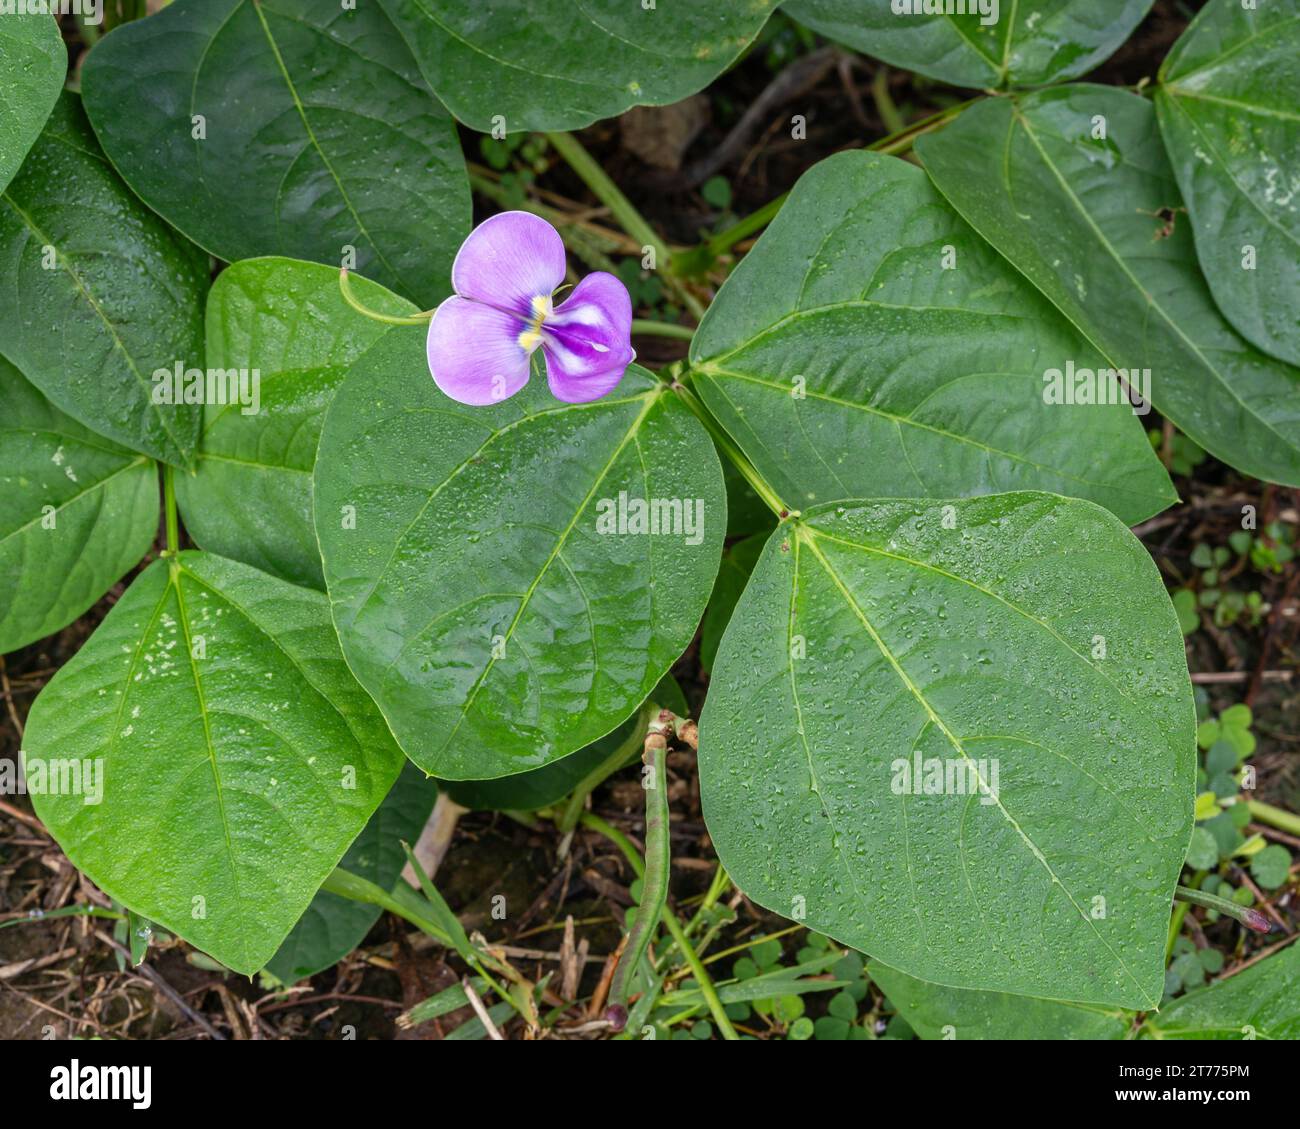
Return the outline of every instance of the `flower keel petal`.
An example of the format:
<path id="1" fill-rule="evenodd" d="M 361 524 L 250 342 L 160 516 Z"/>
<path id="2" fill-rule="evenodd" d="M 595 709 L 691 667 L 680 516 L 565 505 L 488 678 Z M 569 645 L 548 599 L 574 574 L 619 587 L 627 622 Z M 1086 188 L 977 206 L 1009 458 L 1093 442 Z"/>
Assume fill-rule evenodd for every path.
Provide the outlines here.
<path id="1" fill-rule="evenodd" d="M 544 321 L 541 333 L 547 365 L 548 383 L 555 397 L 566 402 L 586 402 L 607 394 L 619 383 L 625 370 L 635 357 L 630 341 L 632 311 L 629 293 L 620 280 L 606 272 L 596 272 L 583 279 L 568 298 Z"/>

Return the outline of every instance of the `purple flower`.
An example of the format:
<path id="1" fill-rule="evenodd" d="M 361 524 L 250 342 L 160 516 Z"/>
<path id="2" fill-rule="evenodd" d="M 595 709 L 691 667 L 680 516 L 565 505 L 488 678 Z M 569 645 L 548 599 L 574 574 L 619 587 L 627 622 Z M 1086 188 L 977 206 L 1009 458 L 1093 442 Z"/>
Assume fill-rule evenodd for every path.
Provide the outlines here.
<path id="1" fill-rule="evenodd" d="M 630 343 L 632 312 L 629 293 L 621 281 L 605 271 L 589 274 L 558 307 L 552 297 L 565 278 L 567 256 L 560 235 L 548 222 L 527 212 L 509 211 L 491 217 L 472 232 L 461 247 L 451 270 L 454 294 L 437 307 L 428 330 L 427 353 L 432 378 L 445 394 L 463 404 L 486 407 L 517 393 L 529 380 L 531 354 L 540 346 L 544 352 L 549 388 L 558 399 L 572 403 L 592 401 L 615 388 L 635 355 Z"/>

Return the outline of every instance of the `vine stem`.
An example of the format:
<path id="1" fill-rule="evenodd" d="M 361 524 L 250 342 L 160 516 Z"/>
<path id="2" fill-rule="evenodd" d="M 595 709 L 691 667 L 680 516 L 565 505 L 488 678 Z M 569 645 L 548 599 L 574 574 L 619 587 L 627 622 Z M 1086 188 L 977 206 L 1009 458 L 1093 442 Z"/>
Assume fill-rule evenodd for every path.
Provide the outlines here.
<path id="1" fill-rule="evenodd" d="M 1242 906 L 1234 902 L 1184 886 L 1177 886 L 1174 896 L 1176 900 L 1216 911 L 1237 921 L 1245 927 L 1253 931 L 1266 934 L 1272 931 L 1273 925 L 1265 915 L 1256 910 Z"/>
<path id="2" fill-rule="evenodd" d="M 692 327 L 644 319 L 634 319 L 631 324 L 631 330 L 632 334 L 652 335 L 689 341 L 693 339 L 695 331 Z"/>
<path id="3" fill-rule="evenodd" d="M 1294 835 L 1300 835 L 1300 816 L 1259 801 L 1251 800 L 1246 803 L 1250 814 L 1259 822 Z"/>
<path id="4" fill-rule="evenodd" d="M 671 252 L 649 223 L 581 144 L 572 133 L 548 132 L 544 135 L 553 147 L 600 201 L 607 206 L 624 231 L 643 246 L 653 249 L 656 267 L 661 270 L 669 285 L 697 320 L 703 317 L 704 307 L 673 273 Z"/>
<path id="5" fill-rule="evenodd" d="M 179 550 L 179 526 L 174 484 L 174 468 L 168 464 L 163 464 L 163 480 L 166 532 L 166 556 L 176 556 Z"/>
<path id="6" fill-rule="evenodd" d="M 738 1036 L 719 998 L 712 979 L 691 942 L 672 911 L 668 909 L 663 915 L 662 922 L 686 960 L 723 1038 L 727 1040 L 739 1040 Z M 580 823 L 605 837 L 621 851 L 638 878 L 645 874 L 645 867 L 640 854 L 628 838 L 621 832 L 593 813 L 583 812 Z"/>

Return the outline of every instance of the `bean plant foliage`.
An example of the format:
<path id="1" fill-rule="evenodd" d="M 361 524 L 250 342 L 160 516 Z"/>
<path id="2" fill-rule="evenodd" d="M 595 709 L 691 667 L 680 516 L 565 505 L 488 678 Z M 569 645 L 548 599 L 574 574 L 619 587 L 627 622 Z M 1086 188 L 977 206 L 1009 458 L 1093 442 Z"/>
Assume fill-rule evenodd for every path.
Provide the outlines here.
<path id="1" fill-rule="evenodd" d="M 34 811 L 79 870 L 127 913 L 173 933 L 232 971 L 292 983 L 345 957 L 385 908 L 405 914 L 469 960 L 492 1015 L 537 1012 L 424 878 L 419 895 L 398 877 L 441 789 L 465 807 L 552 816 L 570 833 L 594 784 L 645 755 L 645 857 L 639 907 L 611 993 L 610 1029 L 645 1025 L 663 980 L 646 951 L 669 881 L 664 735 L 697 745 L 704 818 L 725 875 L 755 903 L 869 957 L 868 973 L 920 1037 L 1298 1037 L 1296 947 L 1162 1007 L 1176 886 L 1201 818 L 1197 712 L 1180 623 L 1157 566 L 1131 530 L 1181 502 L 1144 422 L 1152 408 L 1220 462 L 1274 485 L 1300 487 L 1300 2 L 1208 0 L 1151 83 L 1134 91 L 1085 81 L 1147 15 L 1151 0 L 1020 0 L 952 15 L 900 0 L 788 0 L 779 19 L 966 93 L 906 147 L 855 147 L 811 166 L 715 294 L 694 281 L 571 131 L 700 92 L 750 49 L 778 3 L 377 0 L 178 0 L 96 39 L 66 90 L 67 53 L 53 16 L 0 13 L 0 244 L 9 295 L 0 310 L 0 654 L 64 629 L 130 573 L 110 612 L 32 704 L 22 747 Z M 536 200 L 470 217 L 479 132 L 493 145 L 541 134 L 643 250 L 642 268 L 680 302 L 688 355 L 668 366 L 632 358 L 633 301 L 613 273 L 580 270 Z M 671 673 L 702 622 L 709 685 L 697 730 Z M 737 483 L 771 513 L 738 536 Z M 721 1004 L 767 997 L 729 985 Z M 466 1004 L 459 986 L 428 1015 Z M 810 974 L 842 976 L 814 952 Z"/>

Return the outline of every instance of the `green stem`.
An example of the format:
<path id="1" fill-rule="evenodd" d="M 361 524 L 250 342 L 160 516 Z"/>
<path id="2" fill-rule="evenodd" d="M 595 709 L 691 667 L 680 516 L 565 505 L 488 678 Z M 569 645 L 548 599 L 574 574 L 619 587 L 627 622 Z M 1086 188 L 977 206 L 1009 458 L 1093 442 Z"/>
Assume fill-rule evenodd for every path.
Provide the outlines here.
<path id="1" fill-rule="evenodd" d="M 985 95 L 979 95 L 950 107 L 897 130 L 866 147 L 870 151 L 894 155 L 909 150 L 917 137 L 941 127 L 974 103 L 984 100 Z"/>
<path id="2" fill-rule="evenodd" d="M 695 978 L 724 1039 L 735 1040 L 739 1038 L 718 996 L 712 979 L 672 911 L 668 909 L 663 915 L 662 920 L 670 935 L 684 956 Z M 644 864 L 638 851 L 625 835 L 593 813 L 583 812 L 580 823 L 607 838 L 621 851 L 638 877 L 645 873 Z"/>
<path id="3" fill-rule="evenodd" d="M 403 918 L 448 948 L 454 948 L 451 938 L 439 925 L 428 904 L 403 882 L 399 882 L 391 893 L 361 877 L 340 867 L 335 869 L 325 880 L 321 889 L 352 900 L 378 906 Z"/>
<path id="4" fill-rule="evenodd" d="M 387 315 L 366 306 L 353 294 L 348 269 L 340 268 L 339 285 L 341 294 L 346 303 L 357 312 L 372 320 L 391 325 L 427 325 L 435 311 L 426 311 L 417 315 L 405 316 Z"/>
<path id="5" fill-rule="evenodd" d="M 177 553 L 179 546 L 179 526 L 174 485 L 174 468 L 168 464 L 163 464 L 163 480 L 167 546 L 165 555 L 174 557 Z"/>
<path id="6" fill-rule="evenodd" d="M 1300 816 L 1277 807 L 1259 801 L 1251 800 L 1246 802 L 1250 814 L 1259 822 L 1294 835 L 1300 835 Z"/>
<path id="7" fill-rule="evenodd" d="M 787 191 L 771 201 L 733 226 L 707 240 L 707 247 L 712 256 L 717 256 L 729 250 L 736 244 L 765 227 L 774 218 L 791 194 Z"/>
<path id="8" fill-rule="evenodd" d="M 696 330 L 690 327 L 650 320 L 634 319 L 631 324 L 631 331 L 633 335 L 637 334 L 659 336 L 689 341 L 693 339 Z"/>
<path id="9" fill-rule="evenodd" d="M 1183 886 L 1177 886 L 1174 896 L 1176 900 L 1216 911 L 1237 921 L 1245 927 L 1259 933 L 1268 933 L 1272 931 L 1273 925 L 1265 915 L 1256 910 L 1242 906 L 1232 901 Z"/>
<path id="10" fill-rule="evenodd" d="M 1165 961 L 1167 966 L 1172 955 L 1173 946 L 1179 935 L 1188 910 L 1188 903 L 1184 901 L 1176 901 L 1174 906 L 1167 938 Z"/>
<path id="11" fill-rule="evenodd" d="M 649 756 L 650 779 L 643 789 L 646 797 L 645 838 L 645 865 L 643 869 L 641 894 L 624 952 L 617 966 L 610 991 L 610 1019 L 618 1030 L 626 1024 L 628 988 L 647 951 L 652 937 L 664 913 L 667 897 L 670 867 L 669 813 L 665 772 L 666 739 L 661 729 L 653 732 L 646 740 L 646 751 Z"/>
<path id="12" fill-rule="evenodd" d="M 768 507 L 781 519 L 793 514 L 738 447 L 727 432 L 689 387 L 679 380 L 672 385 L 673 389 L 699 419 L 710 433 L 715 442 Z"/>
<path id="13" fill-rule="evenodd" d="M 662 271 L 667 282 L 697 320 L 703 317 L 705 307 L 680 282 L 673 273 L 671 252 L 649 223 L 575 137 L 571 133 L 549 132 L 545 136 L 558 153 L 602 203 L 606 205 L 625 232 L 644 247 L 653 248 L 656 268 Z"/>
<path id="14" fill-rule="evenodd" d="M 880 65 L 873 80 L 872 87 L 872 95 L 877 111 L 886 127 L 893 133 L 900 133 L 908 128 L 888 89 L 889 70 L 886 66 Z"/>

